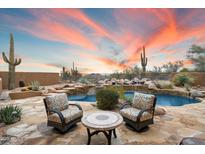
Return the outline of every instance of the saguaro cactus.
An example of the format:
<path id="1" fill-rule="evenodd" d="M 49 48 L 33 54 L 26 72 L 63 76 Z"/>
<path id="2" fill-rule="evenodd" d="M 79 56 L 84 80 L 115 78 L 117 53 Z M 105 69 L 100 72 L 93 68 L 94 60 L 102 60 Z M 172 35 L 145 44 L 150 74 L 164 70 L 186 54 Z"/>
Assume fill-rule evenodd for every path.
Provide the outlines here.
<path id="1" fill-rule="evenodd" d="M 3 60 L 7 63 L 9 64 L 9 68 L 8 81 L 8 89 L 10 90 L 15 88 L 15 67 L 21 63 L 21 59 L 14 58 L 14 41 L 12 33 L 10 35 L 10 45 L 9 60 L 6 56 L 4 52 L 2 54 Z"/>
<path id="2" fill-rule="evenodd" d="M 79 78 L 80 74 L 78 71 L 77 67 L 75 67 L 75 65 L 73 61 L 73 68 L 71 68 L 71 75 L 73 80 L 77 80 Z"/>
<path id="3" fill-rule="evenodd" d="M 62 80 L 68 80 L 70 76 L 70 73 L 63 65 L 61 75 Z"/>
<path id="4" fill-rule="evenodd" d="M 143 69 L 143 73 L 147 72 L 146 71 L 147 61 L 147 57 L 145 55 L 145 47 L 143 45 L 143 55 L 141 52 L 141 64 Z"/>

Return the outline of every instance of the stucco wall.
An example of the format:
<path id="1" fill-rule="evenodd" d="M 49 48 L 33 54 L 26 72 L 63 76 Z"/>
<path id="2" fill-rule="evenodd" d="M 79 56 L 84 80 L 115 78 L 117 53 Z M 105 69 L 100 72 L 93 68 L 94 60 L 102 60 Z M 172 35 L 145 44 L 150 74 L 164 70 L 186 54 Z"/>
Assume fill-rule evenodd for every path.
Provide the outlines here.
<path id="1" fill-rule="evenodd" d="M 59 74 L 57 73 L 49 73 L 33 72 L 16 72 L 16 87 L 19 87 L 19 81 L 23 81 L 27 84 L 31 82 L 32 81 L 36 80 L 40 82 L 40 84 L 44 86 L 49 85 L 57 84 L 59 81 Z M 0 72 L 0 78 L 2 78 L 2 85 L 3 89 L 7 89 L 8 85 L 8 72 Z"/>
<path id="2" fill-rule="evenodd" d="M 2 90 L 2 79 L 0 77 L 0 93 Z"/>
<path id="3" fill-rule="evenodd" d="M 195 86 L 200 85 L 201 86 L 205 86 L 205 72 L 188 72 L 187 74 L 193 77 L 194 79 L 194 84 Z M 176 73 L 172 73 L 171 76 L 172 79 Z"/>
<path id="4" fill-rule="evenodd" d="M 168 80 L 172 80 L 173 78 L 177 73 L 147 73 L 146 76 L 147 78 L 156 79 Z M 205 86 L 205 72 L 185 72 L 189 75 L 192 76 L 195 80 L 194 86 L 195 85 Z"/>

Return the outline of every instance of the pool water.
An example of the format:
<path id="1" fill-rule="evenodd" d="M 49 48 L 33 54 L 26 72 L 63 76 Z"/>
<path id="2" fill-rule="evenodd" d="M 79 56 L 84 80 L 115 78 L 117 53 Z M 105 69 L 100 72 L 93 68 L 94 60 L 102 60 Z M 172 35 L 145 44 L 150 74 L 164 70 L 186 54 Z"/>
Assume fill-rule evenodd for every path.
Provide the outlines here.
<path id="1" fill-rule="evenodd" d="M 187 104 L 198 103 L 199 101 L 199 100 L 191 98 L 181 96 L 177 96 L 165 94 L 157 94 L 155 95 L 157 98 L 157 105 L 168 106 L 181 106 Z M 96 102 L 96 95 L 71 95 L 73 96 L 68 96 L 68 99 L 71 101 L 75 101 L 92 102 Z M 125 97 L 129 98 L 133 98 L 134 94 L 134 92 L 125 92 Z"/>

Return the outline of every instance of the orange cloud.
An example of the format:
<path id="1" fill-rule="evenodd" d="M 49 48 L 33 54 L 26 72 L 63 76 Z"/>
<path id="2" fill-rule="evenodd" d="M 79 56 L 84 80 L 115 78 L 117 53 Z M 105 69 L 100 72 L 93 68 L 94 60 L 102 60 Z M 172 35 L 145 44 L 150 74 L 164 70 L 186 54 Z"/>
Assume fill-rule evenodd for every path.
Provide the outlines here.
<path id="1" fill-rule="evenodd" d="M 176 21 L 175 17 L 171 11 L 172 10 L 166 9 L 146 9 L 149 11 L 154 14 L 154 15 L 158 17 L 158 18 L 163 24 L 163 26 L 157 30 L 154 34 L 150 35 L 148 39 L 146 40 L 145 41 L 145 45 L 151 47 L 160 47 L 171 44 L 172 43 L 177 41 L 178 33 L 177 28 Z"/>
<path id="2" fill-rule="evenodd" d="M 80 10 L 78 9 L 52 9 L 53 13 L 59 14 L 60 15 L 64 15 L 74 18 L 74 19 L 82 22 L 88 26 L 94 29 L 98 34 L 98 35 L 103 36 L 105 36 L 111 39 L 112 39 L 112 37 L 108 31 L 107 33 L 107 30 L 103 27 L 98 24 L 91 19 L 85 14 Z"/>
<path id="3" fill-rule="evenodd" d="M 72 44 L 81 46 L 85 48 L 93 50 L 95 49 L 95 45 L 79 31 L 75 29 L 73 29 L 60 23 L 53 21 L 48 20 L 50 19 L 43 18 L 41 19 L 36 20 L 38 21 L 31 22 L 28 24 L 32 27 L 25 27 L 26 24 L 19 25 L 18 28 L 31 34 L 37 37 L 42 38 L 48 40 L 55 41 Z"/>
<path id="4" fill-rule="evenodd" d="M 122 70 L 126 69 L 128 66 L 125 64 L 123 64 L 109 58 L 95 56 L 93 55 L 82 53 L 78 54 L 82 57 L 91 59 L 95 60 L 104 64 L 108 67 L 113 67 L 117 69 Z"/>
<path id="5" fill-rule="evenodd" d="M 201 38 L 203 41 L 203 34 L 205 31 L 205 25 L 201 25 L 196 27 L 191 27 L 180 24 L 181 21 L 176 21 L 176 19 L 175 15 L 172 10 L 168 9 L 149 9 L 149 11 L 153 12 L 161 21 L 165 23 L 161 28 L 152 35 L 150 35 L 148 39 L 145 41 L 145 45 L 146 45 L 151 48 L 161 48 L 166 46 L 170 46 L 190 38 L 196 38 L 194 39 Z M 187 21 L 197 13 L 191 13 L 190 16 L 188 14 L 185 18 L 186 22 Z M 199 39 L 198 39 L 199 41 L 201 40 Z"/>
<path id="6" fill-rule="evenodd" d="M 159 50 L 158 52 L 170 55 L 180 51 L 177 49 L 171 50 L 167 50 L 166 47 L 172 46 L 179 43 L 189 39 L 195 39 L 195 43 L 200 43 L 204 42 L 205 38 L 204 36 L 205 30 L 205 25 L 200 25 L 194 26 L 192 27 L 186 24 L 187 21 L 192 20 L 192 17 L 194 17 L 199 13 L 198 11 L 194 11 L 189 14 L 185 17 L 186 23 L 184 20 L 180 21 L 176 21 L 176 16 L 174 10 L 170 9 L 146 9 L 147 13 L 150 13 L 154 15 L 159 21 L 157 22 L 161 24 L 162 25 L 157 28 L 156 29 L 154 33 L 147 36 L 138 36 L 138 38 L 136 38 L 137 36 L 132 35 L 126 36 L 124 42 L 127 43 L 127 47 L 125 44 L 125 51 L 128 51 L 127 62 L 128 65 L 137 64 L 135 63 L 140 62 L 140 52 L 132 52 L 137 50 L 138 47 L 144 45 L 146 46 L 146 54 L 148 58 L 149 58 L 153 51 Z M 188 47 L 183 47 L 183 46 L 179 48 L 183 48 L 182 52 L 186 52 L 187 49 L 188 51 Z M 191 65 L 191 61 L 189 61 L 185 60 L 185 65 Z M 139 40 L 134 43 L 136 44 L 130 44 L 135 40 Z M 178 59 L 180 57 L 176 57 L 172 60 Z M 171 59 L 168 55 L 167 59 Z M 137 15 L 134 12 L 133 15 Z M 132 8 L 130 11 L 133 12 Z M 130 41 L 127 41 L 127 37 L 128 39 Z M 127 10 L 129 13 L 130 14 L 129 10 Z M 130 33 L 128 29 L 129 34 Z M 204 11 L 203 9 L 202 12 Z M 151 62 L 152 64 L 152 59 Z"/>
<path id="7" fill-rule="evenodd" d="M 183 63 L 185 66 L 190 65 L 192 65 L 194 63 L 190 60 L 184 60 Z"/>

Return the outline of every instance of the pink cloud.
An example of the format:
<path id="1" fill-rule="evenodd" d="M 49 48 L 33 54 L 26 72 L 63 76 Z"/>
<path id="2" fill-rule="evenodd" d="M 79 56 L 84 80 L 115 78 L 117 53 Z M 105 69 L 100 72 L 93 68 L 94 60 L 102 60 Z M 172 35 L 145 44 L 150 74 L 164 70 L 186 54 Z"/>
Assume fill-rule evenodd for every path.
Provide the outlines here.
<path id="1" fill-rule="evenodd" d="M 84 13 L 81 10 L 77 9 L 51 9 L 52 12 L 59 15 L 60 16 L 64 15 L 75 19 L 75 20 L 83 22 L 84 24 L 92 28 L 96 31 L 99 36 L 104 36 L 109 38 L 112 39 L 112 35 L 110 35 L 110 33 L 103 27 L 94 21 L 90 18 Z"/>
<path id="2" fill-rule="evenodd" d="M 158 52 L 166 54 L 172 54 L 178 52 L 178 49 L 170 50 L 166 50 L 166 47 L 172 46 L 179 43 L 192 38 L 195 38 L 196 42 L 202 42 L 204 39 L 205 25 L 201 25 L 193 27 L 181 23 L 185 20 L 177 21 L 175 13 L 173 9 L 123 9 L 115 12 L 115 17 L 118 22 L 118 24 L 122 31 L 121 37 L 118 38 L 118 42 L 124 47 L 124 51 L 126 56 L 127 65 L 135 64 L 140 61 L 140 54 L 142 50 L 138 49 L 144 45 L 146 46 L 146 53 L 148 57 L 156 53 L 152 53 L 158 49 L 160 50 Z M 146 19 L 145 23 L 149 24 L 155 31 L 154 34 L 152 31 L 148 36 L 144 35 L 134 34 L 129 28 L 129 24 L 133 24 L 137 19 Z M 185 17 L 186 21 L 192 20 L 191 18 L 196 16 L 200 11 L 193 11 Z M 187 48 L 183 48 L 186 53 Z M 147 18 L 142 18 L 146 16 Z M 151 16 L 151 19 L 148 17 Z M 153 19 L 155 20 L 153 23 Z M 146 24 L 145 27 L 146 29 Z"/>
<path id="3" fill-rule="evenodd" d="M 17 17 L 7 16 L 7 15 L 3 17 L 8 21 L 13 24 L 15 24 L 15 28 L 19 29 L 39 38 L 51 41 L 63 42 L 64 43 L 76 45 L 83 47 L 90 50 L 95 50 L 96 48 L 95 44 L 92 42 L 90 38 L 89 38 L 80 31 L 80 30 L 69 27 L 69 26 L 59 22 L 51 20 L 45 16 L 39 16 L 35 19 L 29 20 L 27 20 L 21 17 L 15 18 Z"/>
<path id="4" fill-rule="evenodd" d="M 37 22 L 34 23 L 33 28 L 23 27 L 24 26 L 19 26 L 19 29 L 23 30 L 33 35 L 47 40 L 56 41 L 72 44 L 81 46 L 88 49 L 93 50 L 95 49 L 95 45 L 79 31 L 71 28 L 62 24 L 52 21 L 50 21 L 46 19 L 42 19 Z"/>

